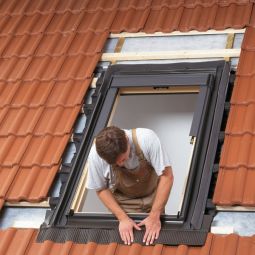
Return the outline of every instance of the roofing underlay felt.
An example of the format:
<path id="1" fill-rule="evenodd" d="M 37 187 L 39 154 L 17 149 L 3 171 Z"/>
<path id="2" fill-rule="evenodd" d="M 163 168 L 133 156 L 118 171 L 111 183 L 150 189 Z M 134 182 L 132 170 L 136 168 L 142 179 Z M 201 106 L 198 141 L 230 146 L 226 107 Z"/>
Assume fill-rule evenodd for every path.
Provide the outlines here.
<path id="1" fill-rule="evenodd" d="M 255 42 L 255 11 L 252 12 L 254 1 L 242 0 L 171 1 L 163 0 L 55 0 L 51 1 L 7 0 L 0 2 L 0 152 L 0 209 L 6 201 L 22 201 L 37 202 L 46 198 L 61 163 L 61 157 L 72 133 L 73 125 L 81 107 L 84 96 L 91 81 L 95 67 L 100 59 L 103 47 L 110 32 L 135 32 L 142 31 L 150 33 L 157 32 L 188 31 L 192 30 L 205 31 L 209 29 L 241 28 L 248 27 L 244 38 L 235 87 L 231 101 L 231 107 L 220 164 L 220 169 L 214 197 L 214 203 L 226 205 L 255 205 L 255 189 L 252 184 L 255 180 L 254 147 L 254 119 L 255 91 L 253 87 L 254 76 Z M 255 254 L 254 237 L 220 236 L 209 234 L 205 246 L 201 248 L 183 246 L 169 247 L 158 245 L 154 247 L 146 247 L 136 244 L 130 247 L 113 244 L 106 246 L 94 244 L 74 244 L 70 242 L 63 244 L 57 244 L 47 241 L 41 244 L 35 243 L 36 230 L 9 229 L 0 233 L 0 254 L 33 254 L 39 251 L 43 254 L 77 254 L 76 250 L 88 254 L 100 254 L 107 252 L 111 254 L 187 254 Z"/>

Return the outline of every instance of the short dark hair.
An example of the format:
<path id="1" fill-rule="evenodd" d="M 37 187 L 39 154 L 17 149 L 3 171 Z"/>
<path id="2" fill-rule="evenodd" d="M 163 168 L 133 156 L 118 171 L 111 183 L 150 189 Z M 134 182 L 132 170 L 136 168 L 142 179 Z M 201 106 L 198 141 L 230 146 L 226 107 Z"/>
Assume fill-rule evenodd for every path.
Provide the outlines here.
<path id="1" fill-rule="evenodd" d="M 118 156 L 121 154 L 126 152 L 128 147 L 125 131 L 115 126 L 111 126 L 103 129 L 96 137 L 96 142 L 95 142 L 98 155 L 102 158 L 109 164 L 115 164 Z"/>

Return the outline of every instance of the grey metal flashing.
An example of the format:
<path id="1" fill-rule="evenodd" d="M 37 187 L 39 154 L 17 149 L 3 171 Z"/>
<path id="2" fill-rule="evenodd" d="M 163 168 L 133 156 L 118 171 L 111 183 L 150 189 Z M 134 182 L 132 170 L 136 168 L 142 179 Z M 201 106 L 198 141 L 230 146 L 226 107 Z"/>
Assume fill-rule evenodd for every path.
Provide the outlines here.
<path id="1" fill-rule="evenodd" d="M 119 233 L 118 228 L 112 229 L 105 229 L 75 228 L 72 227 L 68 228 L 63 227 L 63 228 L 46 229 L 42 229 L 39 233 L 37 239 L 38 242 L 42 242 L 45 240 L 53 240 L 58 243 L 63 243 L 69 241 L 77 243 L 82 243 L 95 242 L 101 244 L 118 243 L 122 243 Z M 207 235 L 207 231 L 185 230 L 171 230 L 162 228 L 160 236 L 153 244 L 162 244 L 171 243 L 171 245 L 178 245 L 181 243 L 187 245 L 198 246 L 203 245 L 206 239 Z M 134 243 L 139 243 L 145 245 L 143 242 L 144 230 L 139 231 L 135 230 L 134 233 Z"/>

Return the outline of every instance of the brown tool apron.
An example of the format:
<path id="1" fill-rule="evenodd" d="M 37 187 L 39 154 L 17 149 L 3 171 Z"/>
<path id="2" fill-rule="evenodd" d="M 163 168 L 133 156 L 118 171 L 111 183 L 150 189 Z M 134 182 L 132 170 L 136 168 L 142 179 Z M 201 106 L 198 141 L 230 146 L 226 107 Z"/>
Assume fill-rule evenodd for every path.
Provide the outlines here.
<path id="1" fill-rule="evenodd" d="M 145 158 L 143 153 L 138 143 L 135 129 L 132 129 L 132 136 L 133 142 L 135 146 L 135 152 L 139 159 L 139 164 L 137 168 L 131 170 L 124 167 L 120 167 L 116 165 L 111 165 L 115 178 L 115 183 L 114 187 L 112 191 L 115 198 L 124 211 L 128 213 L 139 213 L 150 212 L 156 192 L 158 181 L 158 177 L 153 167 L 149 164 Z"/>

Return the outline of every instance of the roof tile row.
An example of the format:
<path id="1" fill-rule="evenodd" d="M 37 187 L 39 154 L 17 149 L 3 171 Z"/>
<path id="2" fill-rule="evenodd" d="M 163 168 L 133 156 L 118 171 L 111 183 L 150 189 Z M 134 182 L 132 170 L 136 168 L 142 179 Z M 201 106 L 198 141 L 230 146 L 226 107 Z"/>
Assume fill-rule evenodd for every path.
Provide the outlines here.
<path id="1" fill-rule="evenodd" d="M 234 135 L 231 133 L 230 135 L 226 135 L 224 143 L 224 146 L 221 159 L 220 166 L 226 168 L 236 168 L 242 166 L 250 168 L 254 168 L 255 166 L 255 160 L 254 156 L 255 150 L 255 138 L 253 133 L 253 135 L 248 133 L 241 133 L 241 135 Z"/>
<path id="2" fill-rule="evenodd" d="M 49 168 L 43 167 L 38 167 L 36 166 L 27 168 L 21 167 L 16 166 L 11 168 L 7 168 L 1 167 L 0 170 L 0 177 L 5 179 L 5 183 L 1 186 L 0 191 L 0 198 L 8 197 L 8 202 L 16 202 L 24 200 L 32 202 L 38 202 L 42 200 L 47 198 L 47 194 L 50 188 L 59 167 L 58 165 Z"/>
<path id="3" fill-rule="evenodd" d="M 5 108 L 5 111 L 8 111 L 7 107 L 10 108 L 18 108 L 22 107 L 31 108 L 38 108 L 42 106 L 49 108 L 60 106 L 68 108 L 69 107 L 74 107 L 80 105 L 85 93 L 91 82 L 91 79 L 87 79 L 83 80 L 79 80 L 75 81 L 71 80 L 63 81 L 53 81 L 49 82 L 45 81 L 23 81 L 17 82 L 10 84 L 6 84 L 6 82 L 0 82 L 0 109 Z M 3 114 L 0 110 L 1 116 Z M 1 123 L 0 125 L 0 126 L 5 123 Z"/>
<path id="4" fill-rule="evenodd" d="M 242 135 L 246 133 L 251 135 L 255 135 L 255 124 L 254 120 L 255 112 L 255 103 L 248 103 L 244 105 L 234 104 L 232 105 L 229 117 L 228 125 L 227 125 L 225 134 L 229 134 L 234 136 L 241 135 Z"/>
<path id="5" fill-rule="evenodd" d="M 220 163 L 220 167 L 213 200 L 216 204 L 223 205 L 232 205 L 255 206 L 255 188 L 254 184 L 255 176 L 255 162 L 254 158 L 255 152 L 255 92 L 254 88 L 255 61 L 255 42 L 254 38 L 255 34 L 255 28 L 249 26 L 246 30 L 242 46 L 242 50 L 237 71 L 237 76 L 231 101 L 231 107 L 225 134 L 225 139 L 222 151 Z"/>
<path id="6" fill-rule="evenodd" d="M 95 1 L 91 0 L 55 0 L 50 2 L 46 0 L 36 1 L 31 3 L 29 0 L 25 0 L 21 1 L 17 0 L 15 1 L 5 1 L 1 2 L 0 9 L 0 15 L 7 16 L 11 16 L 24 15 L 30 16 L 38 13 L 42 14 L 57 13 L 62 14 L 68 12 L 76 13 L 81 12 L 85 10 L 91 12 L 96 12 L 102 10 L 107 10 L 107 11 L 115 9 L 122 10 L 130 8 L 137 9 L 143 9 L 149 7 L 153 9 L 156 9 L 164 7 L 175 9 L 179 7 L 192 8 L 199 6 L 206 7 L 210 7 L 216 4 L 222 7 L 229 6 L 230 4 L 243 5 L 254 1 L 244 0 L 231 0 L 227 1 L 209 0 L 146 0 L 142 1 L 138 0 L 106 0 L 108 1 L 102 0 Z"/>
<path id="7" fill-rule="evenodd" d="M 0 62 L 0 81 L 5 82 L 10 82 L 12 83 L 22 81 L 47 81 L 49 82 L 53 80 L 58 81 L 80 80 L 84 80 L 91 77 L 93 73 L 94 68 L 100 59 L 101 54 L 96 54 L 92 56 L 81 55 L 73 56 L 65 56 L 55 57 L 49 56 L 39 57 L 17 58 L 15 57 L 7 59 L 1 59 Z"/>
<path id="8" fill-rule="evenodd" d="M 25 107 L 19 108 L 6 108 L 6 111 L 0 111 L 0 138 L 6 137 L 11 135 L 18 136 L 28 136 L 26 135 L 41 136 L 49 135 L 56 136 L 62 136 L 66 134 L 69 134 L 75 120 L 80 110 L 80 105 L 73 107 L 67 107 L 59 106 L 52 108 L 43 107 L 35 108 L 29 108 Z"/>
<path id="9" fill-rule="evenodd" d="M 3 59 L 15 57 L 20 58 L 26 58 L 34 56 L 39 57 L 49 56 L 54 57 L 64 56 L 93 55 L 96 53 L 100 53 L 104 45 L 104 43 L 109 33 L 100 34 L 96 34 L 93 32 L 88 32 L 85 34 L 72 32 L 74 33 L 62 34 L 64 33 L 45 34 L 42 36 L 41 34 L 31 35 L 27 34 L 18 36 L 9 35 L 7 39 L 5 36 L 0 37 L 0 58 Z"/>
<path id="10" fill-rule="evenodd" d="M 1 19 L 0 18 L 0 23 L 1 37 L 5 36 L 14 35 L 34 35 L 49 34 L 60 33 L 62 34 L 76 32 L 81 33 L 85 33 L 89 31 L 97 33 L 107 31 L 111 25 L 112 22 L 116 14 L 117 10 L 109 11 L 100 10 L 100 11 L 93 13 L 85 11 L 77 14 L 68 12 L 63 14 L 41 14 L 39 13 L 32 16 L 27 16 L 23 15 L 17 16 L 7 16 Z"/>
<path id="11" fill-rule="evenodd" d="M 164 6 L 170 8 L 177 8 L 181 6 L 183 6 L 187 8 L 194 8 L 198 6 L 209 7 L 211 7 L 216 4 L 220 6 L 229 6 L 230 4 L 243 5 L 254 1 L 244 0 L 221 0 L 223 1 L 215 0 L 152 0 L 152 4 L 151 5 L 153 9 L 160 8 Z"/>
<path id="12" fill-rule="evenodd" d="M 185 245 L 173 246 L 166 246 L 159 244 L 152 246 L 143 246 L 139 244 L 133 244 L 130 246 L 113 243 L 105 245 L 106 244 L 97 244 L 92 242 L 85 244 L 77 244 L 70 241 L 63 243 L 54 243 L 50 241 L 46 241 L 42 243 L 36 243 L 35 239 L 38 231 L 31 229 L 15 229 L 11 228 L 4 231 L 0 231 L 0 254 L 10 255 L 13 254 L 17 255 L 32 254 L 39 254 L 43 255 L 60 254 L 64 255 L 81 254 L 99 255 L 104 254 L 109 255 L 132 254 L 138 254 L 143 255 L 147 254 L 158 255 L 168 255 L 173 254 L 183 255 L 187 254 L 198 255 L 217 255 L 219 254 L 226 255 L 230 254 L 235 255 L 243 254 L 250 255 L 254 254 L 255 250 L 255 236 L 251 237 L 240 237 L 234 234 L 224 236 L 209 234 L 208 235 L 205 245 L 201 247 L 189 247 Z"/>
<path id="13" fill-rule="evenodd" d="M 153 2 L 150 6 L 150 1 L 120 1 L 118 9 L 116 6 L 118 1 L 116 0 L 113 5 L 113 9 L 96 9 L 96 12 L 91 12 L 86 9 L 82 12 L 49 13 L 45 14 L 37 13 L 34 15 L 4 16 L 0 22 L 1 36 L 16 35 L 35 35 L 61 33 L 70 33 L 74 31 L 81 33 L 90 31 L 99 32 L 106 31 L 110 28 L 112 32 L 118 33 L 123 31 L 130 32 L 137 32 L 142 30 L 148 33 L 152 33 L 157 31 L 166 32 L 170 32 L 174 30 L 186 31 L 194 29 L 201 31 L 212 29 L 223 29 L 228 27 L 239 28 L 243 27 L 249 23 L 251 13 L 252 5 L 249 1 L 245 1 L 234 3 L 234 1 L 230 2 L 213 2 L 202 4 L 200 0 L 195 4 L 182 5 L 180 0 L 177 5 L 168 5 L 162 0 L 162 4 Z"/>
<path id="14" fill-rule="evenodd" d="M 254 87 L 255 81 L 255 75 L 251 75 L 247 76 L 237 76 L 236 78 L 235 87 L 233 91 L 231 101 L 232 105 L 239 106 L 243 105 L 244 107 L 245 105 L 247 106 L 252 103 L 255 103 L 255 85 Z M 231 109 L 231 113 L 232 115 L 232 111 Z M 229 129 L 229 127 L 226 128 Z"/>
<path id="15" fill-rule="evenodd" d="M 217 187 L 214 193 L 214 202 L 220 205 L 230 206 L 231 205 L 254 206 L 255 202 L 255 188 L 254 184 L 255 176 L 255 168 L 239 167 L 235 167 L 237 168 L 231 169 L 221 168 L 219 172 L 217 183 Z"/>
<path id="16" fill-rule="evenodd" d="M 111 32 L 118 33 L 125 31 L 128 32 L 137 32 L 141 30 L 147 33 L 162 32 L 170 32 L 177 30 L 185 32 L 194 29 L 200 31 L 204 31 L 211 29 L 221 30 L 230 27 L 235 28 L 239 28 L 243 27 L 249 23 L 250 15 L 251 15 L 252 3 L 244 4 L 241 5 L 235 4 L 222 5 L 214 3 L 214 5 L 206 6 L 196 4 L 192 9 L 181 5 L 177 8 L 170 8 L 163 4 L 160 8 L 151 9 L 149 7 L 143 10 L 129 9 L 123 11 L 119 11 L 115 19 L 111 28 Z"/>
<path id="17" fill-rule="evenodd" d="M 30 0 L 15 0 L 11 1 L 2 1 L 0 7 L 0 15 L 5 16 L 11 16 L 24 15 L 31 16 L 38 13 L 43 14 L 48 14 L 52 13 L 63 14 L 67 12 L 78 13 L 83 11 L 96 12 L 102 10 L 110 11 L 109 10 L 117 9 L 119 4 L 119 0 L 96 0 L 98 1 L 90 0 L 54 0 L 50 1 L 46 0 L 35 1 L 31 2 Z M 130 6 L 133 1 L 122 0 L 120 1 L 127 4 L 131 1 Z M 145 1 L 140 1 L 140 4 L 143 5 Z"/>
<path id="18" fill-rule="evenodd" d="M 68 135 L 56 136 L 49 135 L 39 136 L 28 135 L 24 137 L 9 136 L 7 137 L 0 137 L 0 142 L 1 146 L 0 151 L 0 166 L 10 168 L 17 165 L 24 167 L 31 167 L 35 166 L 42 167 L 50 167 L 59 164 L 66 145 L 70 138 L 70 134 L 66 134 Z M 5 180 L 1 180 L 1 182 L 5 182 Z"/>

